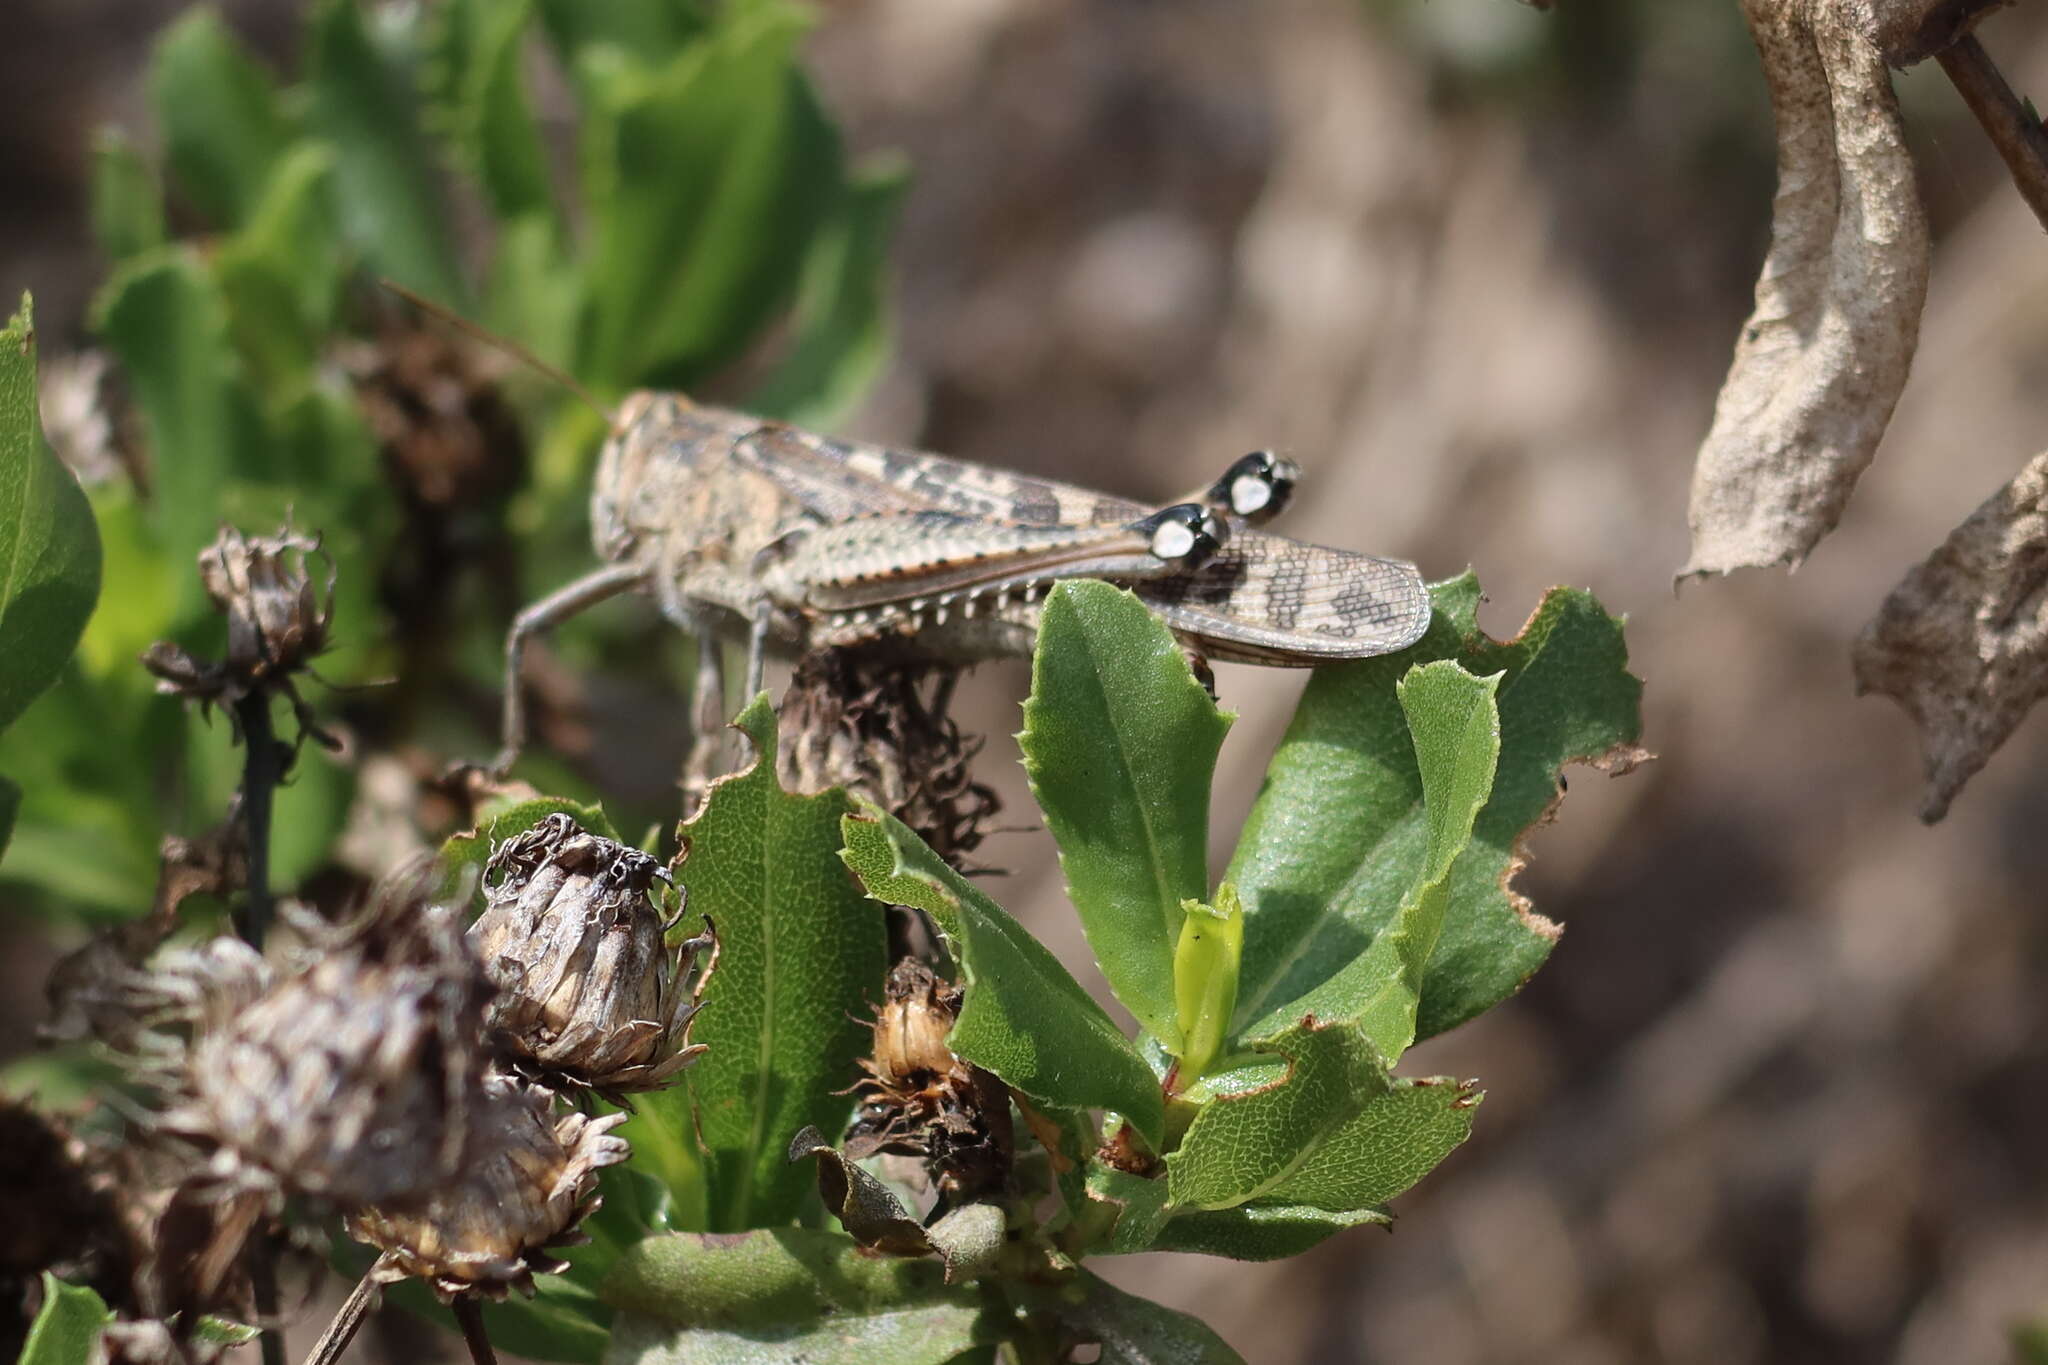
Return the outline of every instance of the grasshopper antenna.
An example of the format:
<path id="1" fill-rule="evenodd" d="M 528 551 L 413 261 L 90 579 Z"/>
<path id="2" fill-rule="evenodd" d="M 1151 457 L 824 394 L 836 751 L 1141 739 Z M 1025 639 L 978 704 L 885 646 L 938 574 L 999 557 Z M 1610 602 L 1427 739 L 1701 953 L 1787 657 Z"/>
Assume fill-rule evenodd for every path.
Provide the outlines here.
<path id="1" fill-rule="evenodd" d="M 380 277 L 378 283 L 385 289 L 403 299 L 415 307 L 523 364 L 539 374 L 559 384 L 575 396 L 613 428 L 617 425 L 616 414 L 604 406 L 584 385 L 562 370 L 541 359 L 519 343 L 498 335 L 476 323 L 386 277 Z"/>

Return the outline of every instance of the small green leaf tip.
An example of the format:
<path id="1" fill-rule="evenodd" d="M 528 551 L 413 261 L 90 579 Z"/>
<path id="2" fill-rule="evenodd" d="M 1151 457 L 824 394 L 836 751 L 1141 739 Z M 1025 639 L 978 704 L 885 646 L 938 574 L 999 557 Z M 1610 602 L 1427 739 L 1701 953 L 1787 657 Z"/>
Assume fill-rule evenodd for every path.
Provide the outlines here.
<path id="1" fill-rule="evenodd" d="M 1234 887 L 1228 881 L 1219 886 L 1214 907 L 1192 900 L 1183 903 L 1184 916 L 1174 961 L 1176 1002 L 1183 1045 L 1175 1088 L 1184 1089 L 1202 1077 L 1222 1049 L 1235 1005 L 1243 932 L 1242 906 Z"/>

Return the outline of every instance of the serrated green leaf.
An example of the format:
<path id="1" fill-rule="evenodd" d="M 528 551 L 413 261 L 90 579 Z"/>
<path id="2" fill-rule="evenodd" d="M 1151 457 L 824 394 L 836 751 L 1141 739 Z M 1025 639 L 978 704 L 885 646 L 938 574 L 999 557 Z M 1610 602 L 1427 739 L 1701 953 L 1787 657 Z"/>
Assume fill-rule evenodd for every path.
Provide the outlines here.
<path id="1" fill-rule="evenodd" d="M 179 189 L 216 229 L 234 229 L 252 212 L 270 172 L 294 134 L 271 79 L 211 7 L 196 7 L 184 15 L 158 40 L 152 56 L 148 90 L 163 134 L 169 172 Z"/>
<path id="2" fill-rule="evenodd" d="M 217 283 L 191 248 L 173 247 L 135 257 L 114 274 L 95 303 L 95 328 L 123 364 L 149 437 L 155 495 L 152 518 L 161 571 L 176 575 L 180 618 L 204 602 L 195 566 L 196 556 L 217 534 L 220 492 L 233 470 L 261 466 L 265 445 L 255 404 L 229 337 L 226 303 Z"/>
<path id="3" fill-rule="evenodd" d="M 1042 1104 L 1065 1109 L 1107 1109 L 1123 1115 L 1155 1145 L 1163 1135 L 1163 1101 L 1157 1078 L 1115 1024 L 1049 951 L 984 894 L 948 866 L 899 820 L 864 802 L 859 814 L 843 821 L 844 860 L 872 897 L 885 903 L 911 906 L 930 914 L 960 962 L 966 999 L 947 1043 L 955 1053 Z"/>
<path id="4" fill-rule="evenodd" d="M 1085 1270 L 1060 1285 L 1025 1287 L 1018 1296 L 1036 1310 L 1054 1316 L 1079 1339 L 1099 1344 L 1099 1365 L 1243 1365 L 1242 1358 L 1201 1320 L 1125 1292 Z"/>
<path id="5" fill-rule="evenodd" d="M 1181 1051 L 1172 969 L 1186 900 L 1207 899 L 1206 835 L 1210 792 L 1217 753 L 1233 717 L 1219 710 L 1192 672 L 1170 630 L 1134 595 L 1101 582 L 1058 583 L 1046 599 L 1034 656 L 1033 681 L 1020 740 L 1031 787 L 1057 843 L 1070 894 L 1101 969 L 1120 1002 L 1175 1055 Z"/>
<path id="6" fill-rule="evenodd" d="M 333 147 L 337 210 L 346 237 L 357 245 L 375 270 L 462 313 L 469 295 L 457 264 L 446 207 L 441 201 L 409 78 L 372 42 L 356 0 L 320 0 L 311 21 L 308 61 L 308 126 Z"/>
<path id="7" fill-rule="evenodd" d="M 117 263 L 134 254 L 160 245 L 166 236 L 161 192 L 153 173 L 123 131 L 110 126 L 96 132 L 93 143 L 92 220 L 95 238 L 105 256 Z"/>
<path id="8" fill-rule="evenodd" d="M 42 1274 L 43 1304 L 30 1328 L 17 1365 L 91 1365 L 102 1329 L 114 1317 L 99 1296 L 89 1287 L 67 1284 L 46 1271 Z"/>
<path id="9" fill-rule="evenodd" d="M 39 421 L 36 341 L 31 301 L 24 294 L 22 306 L 0 333 L 0 662 L 0 731 L 13 724 L 34 698 L 50 687 L 75 647 L 98 598 L 102 556 L 98 533 L 85 493 L 44 441 Z"/>
<path id="10" fill-rule="evenodd" d="M 620 68 L 594 92 L 580 159 L 594 228 L 579 373 L 612 391 L 639 385 L 688 387 L 735 353 L 792 294 L 811 235 L 837 196 L 843 175 L 838 137 L 795 61 L 795 44 L 810 21 L 805 11 L 779 4 L 727 9 L 715 29 L 658 69 Z"/>
<path id="11" fill-rule="evenodd" d="M 532 10 L 531 0 L 452 0 L 435 17 L 438 27 L 434 57 L 437 68 L 437 122 L 476 174 L 500 221 L 532 213 L 553 218 L 552 195 L 542 138 L 524 86 L 523 59 Z"/>
<path id="12" fill-rule="evenodd" d="M 678 1106 L 690 1104 L 705 1157 L 710 1230 L 726 1232 L 777 1224 L 794 1216 L 803 1202 L 810 1174 L 785 1162 L 787 1143 L 804 1126 L 840 1132 L 854 1103 L 847 1090 L 872 1039 L 863 1024 L 881 990 L 888 965 L 884 913 L 862 893 L 839 860 L 841 817 L 850 811 L 842 790 L 802 797 L 783 791 L 773 774 L 777 727 L 765 693 L 734 722 L 753 740 L 757 758 L 748 768 L 716 783 L 702 811 L 678 830 L 688 852 L 678 876 L 688 889 L 690 913 L 714 919 L 722 949 L 692 1035 L 709 1049 L 678 1086 L 637 1101 L 681 1132 L 692 1130 Z"/>
<path id="13" fill-rule="evenodd" d="M 1391 1066 L 1414 1040 L 1415 1021 L 1426 969 L 1445 921 L 1452 867 L 1470 843 L 1473 821 L 1490 793 L 1500 742 L 1495 693 L 1500 676 L 1476 679 L 1451 661 L 1441 660 L 1415 667 L 1395 685 L 1412 741 L 1422 790 L 1423 859 L 1391 923 L 1376 936 L 1368 948 L 1306 995 L 1278 1006 L 1247 1029 L 1248 1037 L 1265 1037 L 1307 1014 L 1358 1021 L 1378 1052 Z"/>
<path id="14" fill-rule="evenodd" d="M 1287 1179 L 1270 1191 L 1270 1199 L 1336 1211 L 1364 1210 L 1382 1206 L 1420 1180 L 1469 1136 L 1481 1094 L 1470 1086 L 1440 1078 L 1396 1081 L 1391 1089 L 1370 1102 L 1357 1118 L 1336 1131 Z"/>
<path id="15" fill-rule="evenodd" d="M 1262 1087 L 1211 1099 L 1197 1114 L 1178 1149 L 1167 1156 L 1169 1198 L 1176 1205 L 1207 1209 L 1226 1208 L 1267 1197 L 1287 1183 L 1320 1144 L 1351 1121 L 1389 1085 L 1385 1069 L 1364 1032 L 1353 1024 L 1306 1019 L 1255 1047 L 1287 1061 L 1286 1075 Z"/>
<path id="16" fill-rule="evenodd" d="M 1222 1210 L 1181 1212 L 1161 1228 L 1149 1249 L 1207 1255 L 1252 1262 L 1284 1259 L 1303 1253 L 1338 1232 L 1360 1225 L 1392 1223 L 1391 1216 L 1376 1207 L 1334 1212 L 1306 1205 L 1262 1201 Z"/>
<path id="17" fill-rule="evenodd" d="M 1167 1179 L 1144 1177 L 1091 1159 L 1086 1168 L 1086 1191 L 1090 1204 L 1109 1207 L 1115 1213 L 1107 1237 L 1092 1241 L 1084 1250 L 1100 1254 L 1133 1254 L 1149 1250 L 1174 1212 L 1170 1207 Z"/>
<path id="18" fill-rule="evenodd" d="M 605 1298 L 619 1309 L 606 1361 L 618 1365 L 763 1365 L 767 1362 L 814 1365 L 862 1365 L 874 1361 L 938 1365 L 977 1343 L 999 1339 L 1004 1326 L 1000 1308 L 976 1285 L 946 1286 L 938 1261 L 871 1256 L 843 1233 L 786 1227 L 734 1235 L 675 1234 L 648 1239 L 626 1255 L 604 1285 Z"/>
<path id="19" fill-rule="evenodd" d="M 887 362 L 890 326 L 887 267 L 891 235 L 909 178 L 907 162 L 893 157 L 854 173 L 843 194 L 809 246 L 793 311 L 793 341 L 785 357 L 747 400 L 747 409 L 812 428 L 831 429 L 861 398 Z"/>
<path id="20" fill-rule="evenodd" d="M 1394 684 L 1415 664 L 1448 657 L 1475 674 L 1503 673 L 1496 693 L 1502 745 L 1493 792 L 1475 822 L 1471 846 L 1453 865 L 1443 926 L 1424 978 L 1415 1036 L 1425 1038 L 1472 1017 L 1511 994 L 1545 959 L 1558 931 L 1505 889 L 1523 837 L 1556 800 L 1561 766 L 1576 761 L 1631 760 L 1639 731 L 1640 682 L 1628 674 L 1620 624 L 1586 592 L 1556 589 L 1547 595 L 1519 637 L 1505 644 L 1488 639 L 1476 626 L 1478 583 L 1470 574 L 1432 587 L 1435 616 L 1425 639 L 1401 654 L 1318 669 L 1274 758 L 1228 873 L 1245 899 L 1246 936 L 1238 1015 L 1246 1024 L 1315 989 L 1361 953 L 1389 922 L 1424 862 L 1428 837 L 1420 778 Z"/>

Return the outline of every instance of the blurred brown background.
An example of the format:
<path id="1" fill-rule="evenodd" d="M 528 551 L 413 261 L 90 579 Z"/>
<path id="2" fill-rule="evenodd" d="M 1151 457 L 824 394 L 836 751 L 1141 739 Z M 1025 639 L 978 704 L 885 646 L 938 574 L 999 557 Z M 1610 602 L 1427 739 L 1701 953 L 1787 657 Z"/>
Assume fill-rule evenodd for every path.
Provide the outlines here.
<path id="1" fill-rule="evenodd" d="M 855 149 L 904 148 L 917 174 L 898 240 L 899 359 L 853 431 L 1155 498 L 1175 494 L 1255 445 L 1294 452 L 1311 481 L 1285 529 L 1304 538 L 1413 557 L 1435 578 L 1474 564 L 1491 594 L 1490 629 L 1510 635 L 1548 584 L 1587 585 L 1628 617 L 1655 764 L 1615 783 L 1584 772 L 1521 885 L 1569 930 L 1549 966 L 1510 1005 L 1413 1053 L 1404 1070 L 1481 1077 L 1488 1092 L 1474 1141 L 1400 1204 L 1396 1230 L 1343 1234 L 1294 1264 L 1144 1256 L 1103 1266 L 1120 1283 L 1206 1317 L 1251 1361 L 1497 1362 L 2002 1360 L 2013 1323 L 2048 1310 L 2048 942 L 2047 727 L 2032 721 L 1933 830 L 1917 824 L 1918 744 L 1901 712 L 1851 697 L 1847 645 L 1897 578 L 2048 438 L 2048 244 L 1935 71 L 1899 80 L 1937 233 L 1936 267 L 1914 380 L 1841 528 L 1802 570 L 1671 588 L 1684 556 L 1688 473 L 1762 250 L 1773 166 L 1766 96 L 1733 1 L 1565 0 L 1549 15 L 1503 0 L 849 0 L 826 9 L 812 60 Z M 171 0 L 10 0 L 0 52 L 0 292 L 34 287 L 46 336 L 69 344 L 98 271 L 84 221 L 86 139 L 105 120 L 140 126 L 139 64 Z M 1225 667 L 1222 695 L 1243 714 L 1224 755 L 1217 844 L 1225 852 L 1301 677 Z M 1075 963 L 1086 959 L 1043 834 L 1009 834 L 984 851 L 1013 875 L 991 887 Z M 1010 747 L 1022 670 L 986 669 L 968 703 L 1015 814 L 1029 810 Z M 2007 14 L 1982 31 L 2018 90 L 2048 89 L 2048 25 Z M 289 64 L 295 6 L 252 0 L 228 8 L 256 44 Z"/>

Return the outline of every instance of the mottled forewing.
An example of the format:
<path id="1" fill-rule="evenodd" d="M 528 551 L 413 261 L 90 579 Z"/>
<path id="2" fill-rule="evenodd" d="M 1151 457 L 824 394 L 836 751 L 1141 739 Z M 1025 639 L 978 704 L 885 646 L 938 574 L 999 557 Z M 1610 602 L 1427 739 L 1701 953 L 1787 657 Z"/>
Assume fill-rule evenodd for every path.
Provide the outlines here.
<path id="1" fill-rule="evenodd" d="M 1270 664 L 1308 666 L 1331 659 L 1364 657 L 1393 652 L 1412 644 L 1426 631 L 1432 611 L 1429 596 L 1417 567 L 1404 561 L 1343 551 L 1240 529 L 1222 551 L 1195 575 L 1133 584 L 1133 589 L 1177 630 L 1190 636 L 1213 658 Z"/>

